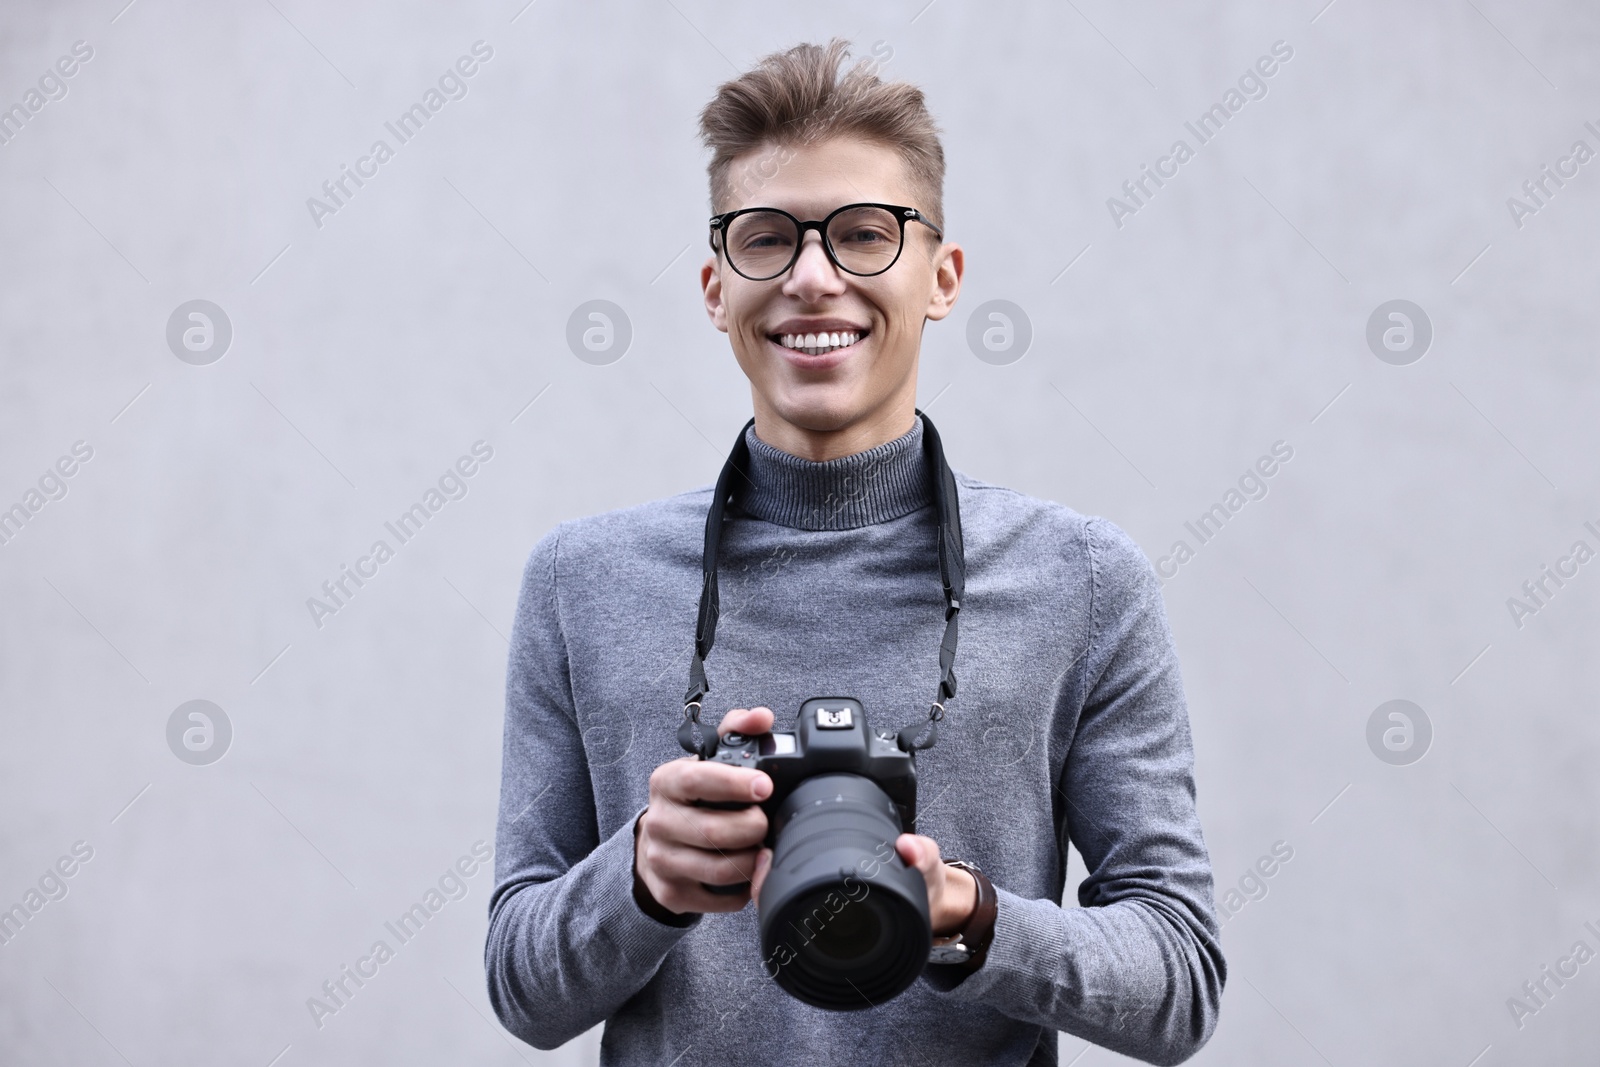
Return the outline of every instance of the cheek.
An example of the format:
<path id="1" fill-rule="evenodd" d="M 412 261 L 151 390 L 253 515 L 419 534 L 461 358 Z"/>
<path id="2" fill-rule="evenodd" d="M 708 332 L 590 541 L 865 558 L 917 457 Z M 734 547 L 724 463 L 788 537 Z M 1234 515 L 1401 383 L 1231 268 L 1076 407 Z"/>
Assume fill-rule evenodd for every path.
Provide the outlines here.
<path id="1" fill-rule="evenodd" d="M 746 379 L 760 392 L 775 395 L 783 390 L 783 385 L 787 378 L 787 368 L 781 356 L 777 355 L 763 337 L 749 338 L 736 333 L 728 336 L 734 359 Z"/>
<path id="2" fill-rule="evenodd" d="M 746 367 L 747 371 L 760 367 L 770 366 L 775 358 L 771 345 L 764 334 L 747 325 L 740 325 L 736 331 L 730 332 L 730 339 L 737 338 L 735 353 L 742 365 L 747 358 L 754 367 Z"/>
<path id="3" fill-rule="evenodd" d="M 887 300 L 877 304 L 884 321 L 879 331 L 879 343 L 876 353 L 876 362 L 885 369 L 896 368 L 915 358 L 919 347 L 924 319 L 922 306 L 902 296 L 891 302 Z"/>
<path id="4" fill-rule="evenodd" d="M 891 325 L 890 334 L 896 337 L 919 337 L 926 315 L 928 293 L 932 283 L 931 277 L 921 262 L 908 262 L 903 259 L 891 269 L 891 273 L 913 267 L 896 279 L 897 284 L 875 295 L 875 302 Z"/>
<path id="5" fill-rule="evenodd" d="M 752 341 L 765 341 L 765 336 L 757 331 L 756 325 L 766 304 L 762 293 L 753 290 L 754 284 L 735 275 L 729 276 L 730 272 L 724 272 L 722 287 L 725 324 L 731 336 Z"/>

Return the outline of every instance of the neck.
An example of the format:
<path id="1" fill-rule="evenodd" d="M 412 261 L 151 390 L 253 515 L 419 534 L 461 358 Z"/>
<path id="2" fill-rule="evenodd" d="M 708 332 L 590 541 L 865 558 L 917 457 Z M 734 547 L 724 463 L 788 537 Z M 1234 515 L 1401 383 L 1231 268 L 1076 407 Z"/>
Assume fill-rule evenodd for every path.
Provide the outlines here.
<path id="1" fill-rule="evenodd" d="M 904 396 L 895 396 L 877 408 L 846 424 L 832 429 L 816 429 L 800 425 L 784 417 L 759 394 L 753 394 L 756 435 L 763 441 L 791 455 L 816 462 L 824 462 L 864 452 L 901 437 L 910 431 L 915 421 L 914 377 Z"/>
<path id="2" fill-rule="evenodd" d="M 931 466 L 925 457 L 924 426 L 915 418 L 908 433 L 866 450 L 824 461 L 811 461 L 779 448 L 761 438 L 752 428 L 744 435 L 748 453 L 747 477 L 732 482 L 733 507 L 745 516 L 778 525 L 807 530 L 846 530 L 886 522 L 921 509 L 936 499 Z"/>

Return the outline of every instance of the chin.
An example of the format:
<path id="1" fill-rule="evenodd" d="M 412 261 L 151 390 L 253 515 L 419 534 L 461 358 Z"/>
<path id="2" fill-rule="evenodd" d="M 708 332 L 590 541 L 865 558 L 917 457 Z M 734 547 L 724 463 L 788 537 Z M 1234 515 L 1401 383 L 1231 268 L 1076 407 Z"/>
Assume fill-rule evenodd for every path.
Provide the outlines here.
<path id="1" fill-rule="evenodd" d="M 814 432 L 833 432 L 847 427 L 862 418 L 870 409 L 870 405 L 856 398 L 833 396 L 817 396 L 813 390 L 797 390 L 782 396 L 770 399 L 769 404 L 784 421 L 802 429 Z"/>

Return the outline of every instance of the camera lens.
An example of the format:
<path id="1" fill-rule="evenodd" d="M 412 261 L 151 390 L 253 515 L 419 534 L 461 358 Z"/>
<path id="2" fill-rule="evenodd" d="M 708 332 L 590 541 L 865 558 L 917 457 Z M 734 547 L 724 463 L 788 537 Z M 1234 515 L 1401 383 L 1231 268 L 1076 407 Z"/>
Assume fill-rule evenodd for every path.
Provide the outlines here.
<path id="1" fill-rule="evenodd" d="M 847 903 L 828 925 L 822 929 L 815 939 L 816 950 L 824 955 L 843 962 L 856 962 L 868 955 L 881 944 L 884 930 L 883 920 L 869 901 Z M 826 906 L 824 899 L 815 903 Z"/>
<path id="2" fill-rule="evenodd" d="M 932 940 L 925 884 L 919 872 L 905 865 L 892 848 L 902 828 L 894 802 L 872 780 L 856 774 L 824 774 L 802 781 L 774 813 L 774 858 L 760 900 L 763 952 L 769 974 L 791 995 L 816 1007 L 833 1010 L 862 1010 L 894 997 L 914 982 L 925 966 Z"/>

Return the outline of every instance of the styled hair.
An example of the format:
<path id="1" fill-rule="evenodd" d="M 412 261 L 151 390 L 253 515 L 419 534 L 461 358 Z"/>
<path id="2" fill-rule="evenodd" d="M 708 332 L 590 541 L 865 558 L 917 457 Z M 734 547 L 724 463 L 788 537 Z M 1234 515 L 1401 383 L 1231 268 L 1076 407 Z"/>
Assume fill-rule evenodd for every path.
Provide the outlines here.
<path id="1" fill-rule="evenodd" d="M 938 131 L 919 88 L 903 81 L 884 82 L 877 76 L 878 58 L 865 58 L 841 70 L 851 45 L 839 37 L 824 46 L 808 43 L 766 56 L 756 67 L 721 85 L 700 116 L 700 136 L 713 153 L 708 169 L 713 212 L 723 211 L 735 193 L 730 172 L 736 159 L 763 147 L 773 154 L 750 178 L 755 184 L 774 175 L 787 157 L 783 151 L 847 134 L 897 150 L 918 198 L 917 208 L 936 225 L 943 228 L 942 198 L 945 163 Z"/>

